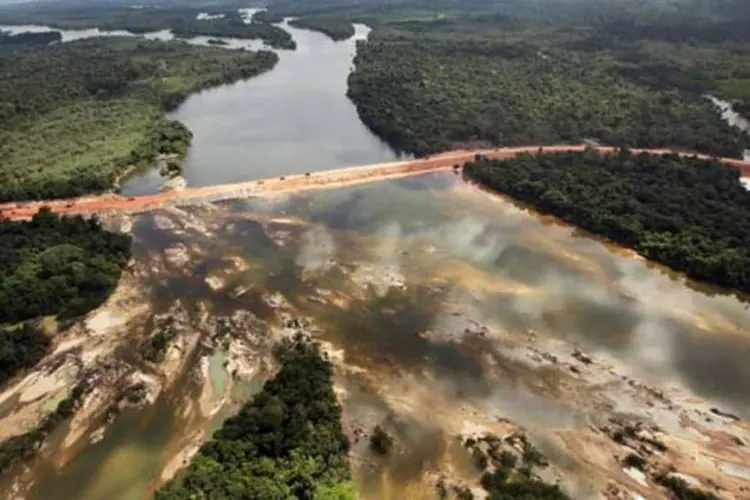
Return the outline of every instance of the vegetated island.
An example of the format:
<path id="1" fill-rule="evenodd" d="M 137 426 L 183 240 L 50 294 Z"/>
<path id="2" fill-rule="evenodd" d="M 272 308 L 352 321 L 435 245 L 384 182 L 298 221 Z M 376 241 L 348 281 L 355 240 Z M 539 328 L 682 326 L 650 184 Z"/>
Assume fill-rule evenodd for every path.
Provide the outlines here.
<path id="1" fill-rule="evenodd" d="M 224 6 L 218 6 L 206 12 L 206 8 L 178 6 L 143 6 L 136 8 L 112 4 L 98 6 L 94 9 L 88 4 L 75 3 L 58 5 L 39 4 L 18 4 L 0 7 L 0 24 L 35 24 L 49 26 L 60 29 L 79 29 L 98 28 L 104 30 L 125 30 L 135 33 L 142 33 L 171 30 L 175 36 L 186 38 L 200 36 L 223 37 L 247 39 L 260 39 L 269 47 L 280 49 L 294 50 L 297 46 L 290 34 L 283 29 L 261 19 L 246 20 L 238 9 Z M 210 14 L 207 17 L 200 14 Z"/>
<path id="2" fill-rule="evenodd" d="M 173 109 L 190 94 L 205 88 L 252 77 L 273 68 L 279 57 L 271 51 L 248 52 L 209 47 L 196 47 L 180 42 L 163 42 L 121 37 L 83 39 L 69 43 L 0 52 L 0 121 L 0 202 L 72 197 L 110 189 L 121 174 L 130 169 L 153 164 L 158 156 L 179 161 L 187 151 L 192 135 L 180 122 L 165 119 L 164 112 Z"/>
<path id="3" fill-rule="evenodd" d="M 276 349 L 281 369 L 237 415 L 228 419 L 211 440 L 203 445 L 186 470 L 156 493 L 155 500 L 168 500 L 190 498 L 229 498 L 351 500 L 358 498 L 351 479 L 347 455 L 350 444 L 341 427 L 341 411 L 332 386 L 332 365 L 315 344 L 301 334 L 282 342 Z M 569 499 L 557 485 L 547 485 L 532 470 L 547 466 L 544 457 L 525 440 L 524 456 L 518 458 L 507 450 L 503 458 L 511 454 L 512 462 L 496 460 L 501 444 L 492 449 L 489 455 L 477 448 L 473 455 L 482 454 L 481 483 L 492 500 L 529 495 L 539 498 L 562 500 Z M 462 498 L 473 498 L 466 486 L 437 484 L 438 493 L 446 494 L 450 488 Z"/>
<path id="4" fill-rule="evenodd" d="M 159 500 L 194 498 L 226 498 L 352 500 L 356 497 L 347 460 L 349 443 L 341 427 L 341 410 L 333 390 L 331 363 L 323 357 L 316 346 L 301 337 L 281 344 L 278 354 L 281 367 L 276 376 L 265 384 L 262 390 L 233 417 L 227 420 L 211 441 L 204 444 L 184 474 L 158 491 L 155 498 Z"/>
<path id="5" fill-rule="evenodd" d="M 322 33 L 326 35 L 334 41 L 344 41 L 354 36 L 355 30 L 351 21 L 341 17 L 325 17 L 312 16 L 308 17 L 302 17 L 293 19 L 289 21 L 290 25 L 298 28 L 305 29 Z"/>
<path id="6" fill-rule="evenodd" d="M 676 155 L 633 154 L 625 148 L 615 154 L 607 155 L 594 150 L 536 155 L 524 154 L 512 159 L 494 160 L 481 157 L 464 167 L 464 175 L 474 181 L 529 204 L 541 212 L 552 214 L 565 221 L 634 249 L 647 258 L 662 263 L 695 279 L 750 293 L 750 193 L 740 183 L 738 170 L 715 161 Z"/>
<path id="7" fill-rule="evenodd" d="M 713 94 L 723 99 L 750 102 L 750 71 L 746 62 L 750 54 L 750 37 L 740 27 L 750 19 L 748 4 L 729 6 L 719 1 L 710 13 L 698 1 L 686 0 L 674 4 L 628 5 L 621 2 L 567 2 L 563 10 L 552 1 L 540 0 L 532 8 L 528 2 L 470 3 L 477 9 L 459 8 L 457 2 L 441 2 L 442 12 L 406 14 L 400 19 L 374 8 L 360 16 L 372 18 L 374 28 L 367 42 L 359 42 L 354 71 L 349 77 L 349 94 L 365 124 L 396 149 L 421 155 L 472 145 L 527 145 L 594 140 L 612 146 L 680 149 L 736 158 L 750 145 L 750 137 L 726 124 L 704 94 Z"/>

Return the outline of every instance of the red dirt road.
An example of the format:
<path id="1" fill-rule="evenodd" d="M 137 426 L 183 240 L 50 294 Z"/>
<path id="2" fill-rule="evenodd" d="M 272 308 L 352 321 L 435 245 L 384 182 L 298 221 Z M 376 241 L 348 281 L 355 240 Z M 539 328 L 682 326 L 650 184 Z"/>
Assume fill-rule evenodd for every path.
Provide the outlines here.
<path id="1" fill-rule="evenodd" d="M 113 211 L 131 213 L 147 211 L 167 205 L 179 205 L 222 200 L 250 196 L 268 196 L 276 194 L 357 184 L 366 182 L 404 177 L 451 169 L 456 165 L 462 165 L 471 160 L 478 154 L 493 158 L 510 158 L 522 153 L 552 152 L 585 150 L 586 145 L 555 145 L 454 151 L 416 160 L 376 164 L 286 176 L 240 183 L 180 189 L 151 195 L 126 198 L 118 195 L 110 194 L 72 199 L 0 204 L 0 216 L 16 220 L 28 219 L 43 207 L 49 207 L 53 212 L 64 214 L 83 214 L 104 213 Z M 750 162 L 727 158 L 718 158 L 721 162 L 740 169 L 743 177 L 750 176 Z M 657 154 L 673 152 L 669 150 L 634 150 L 633 152 L 644 152 Z M 616 149 L 611 147 L 597 147 L 602 153 L 612 153 Z M 705 155 L 696 155 L 703 158 L 711 158 Z M 692 153 L 677 153 L 692 156 Z"/>

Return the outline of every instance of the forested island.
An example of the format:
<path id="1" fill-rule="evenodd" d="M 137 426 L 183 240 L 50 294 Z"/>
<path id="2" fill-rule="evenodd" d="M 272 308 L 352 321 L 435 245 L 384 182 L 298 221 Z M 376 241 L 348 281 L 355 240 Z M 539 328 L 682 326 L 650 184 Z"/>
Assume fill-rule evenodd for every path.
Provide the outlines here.
<path id="1" fill-rule="evenodd" d="M 280 369 L 274 378 L 266 382 L 262 390 L 233 417 L 227 420 L 211 441 L 204 444 L 183 475 L 156 493 L 156 500 L 195 498 L 224 498 L 352 500 L 356 498 L 347 461 L 349 443 L 341 428 L 341 412 L 332 385 L 332 366 L 315 345 L 301 338 L 282 343 L 278 350 Z"/>
<path id="2" fill-rule="evenodd" d="M 454 12 L 455 4 L 441 1 L 435 9 L 418 14 L 405 8 L 401 20 L 372 8 L 359 16 L 376 26 L 368 42 L 359 42 L 354 70 L 349 79 L 349 93 L 366 125 L 397 149 L 422 155 L 453 148 L 476 145 L 526 145 L 593 140 L 614 146 L 675 148 L 738 158 L 750 144 L 749 136 L 729 127 L 704 95 L 709 92 L 727 100 L 750 98 L 750 40 L 739 26 L 750 18 L 749 6 L 717 2 L 708 14 L 698 1 L 685 0 L 678 6 L 572 1 L 558 9 L 553 2 L 537 2 L 539 9 L 515 0 L 496 5 L 477 2 L 473 14 Z"/>
<path id="3" fill-rule="evenodd" d="M 180 42 L 165 42 L 113 37 L 88 39 L 68 43 L 0 53 L 0 71 L 4 76 L 0 83 L 0 201 L 72 197 L 111 188 L 120 174 L 128 169 L 149 165 L 160 155 L 185 156 L 192 134 L 181 123 L 164 119 L 164 112 L 173 109 L 190 94 L 205 88 L 251 77 L 273 68 L 279 57 L 271 51 L 250 52 L 191 46 Z"/>
<path id="4" fill-rule="evenodd" d="M 73 3 L 61 5 L 46 4 L 42 9 L 26 5 L 13 5 L 0 9 L 0 24 L 39 24 L 61 29 L 80 29 L 97 28 L 110 31 L 125 30 L 135 33 L 143 33 L 170 30 L 177 36 L 187 38 L 198 36 L 226 37 L 248 39 L 260 39 L 268 46 L 273 48 L 293 50 L 296 45 L 290 34 L 281 28 L 275 26 L 261 18 L 245 19 L 237 8 L 219 5 L 209 10 L 209 17 L 199 16 L 206 13 L 204 8 L 172 5 L 169 9 L 158 6 L 143 6 L 136 8 L 116 4 L 95 6 Z"/>
<path id="5" fill-rule="evenodd" d="M 497 160 L 482 158 L 465 166 L 464 173 L 469 179 L 529 204 L 542 213 L 549 213 L 575 225 L 634 249 L 649 259 L 662 263 L 695 279 L 750 293 L 750 192 L 741 185 L 738 170 L 714 161 L 675 155 L 634 154 L 623 148 L 616 154 L 608 155 L 594 151 L 530 155 L 526 154 L 513 159 Z"/>

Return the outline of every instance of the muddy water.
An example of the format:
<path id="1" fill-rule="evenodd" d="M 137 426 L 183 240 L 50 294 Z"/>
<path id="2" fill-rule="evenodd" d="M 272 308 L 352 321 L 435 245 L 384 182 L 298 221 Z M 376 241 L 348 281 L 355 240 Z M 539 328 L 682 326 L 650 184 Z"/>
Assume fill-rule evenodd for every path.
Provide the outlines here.
<path id="1" fill-rule="evenodd" d="M 176 298 L 193 303 L 206 303 L 215 314 L 246 308 L 273 325 L 281 321 L 258 297 L 264 293 L 282 293 L 289 311 L 310 321 L 316 338 L 326 341 L 336 353 L 337 385 L 341 391 L 346 425 L 365 429 L 382 422 L 396 435 L 400 453 L 386 460 L 369 456 L 365 439 L 354 443 L 354 453 L 369 460 L 366 466 L 355 463 L 355 479 L 365 498 L 433 498 L 420 482 L 422 473 L 450 462 L 455 472 L 470 469 L 470 461 L 452 437 L 478 414 L 486 419 L 509 418 L 528 426 L 543 446 L 553 429 L 581 429 L 605 419 L 608 413 L 590 408 L 564 393 L 565 376 L 533 369 L 513 355 L 512 340 L 533 334 L 580 347 L 597 358 L 614 360 L 642 381 L 664 388 L 676 387 L 744 417 L 750 416 L 750 311 L 735 297 L 686 285 L 681 279 L 526 211 L 468 185 L 451 174 L 442 174 L 267 200 L 244 200 L 221 205 L 219 210 L 199 213 L 216 228 L 211 235 L 176 236 L 153 226 L 158 213 L 140 216 L 134 228 L 141 260 L 180 241 L 198 250 L 179 278 L 156 280 L 153 291 L 166 303 Z M 53 468 L 51 459 L 39 474 L 35 498 L 142 498 L 156 482 L 169 452 L 189 429 L 177 410 L 198 393 L 191 376 L 186 375 L 152 407 L 119 416 L 101 442 L 88 447 L 62 467 Z M 204 280 L 218 267 L 217 260 L 230 254 L 241 257 L 250 267 L 228 275 L 222 288 L 213 292 Z M 207 369 L 215 391 L 225 391 L 224 354 L 214 354 Z M 232 412 L 227 409 L 200 424 L 210 431 Z M 255 383 L 235 392 L 238 400 L 246 399 L 259 386 Z M 565 462 L 564 452 L 550 446 L 548 452 Z"/>

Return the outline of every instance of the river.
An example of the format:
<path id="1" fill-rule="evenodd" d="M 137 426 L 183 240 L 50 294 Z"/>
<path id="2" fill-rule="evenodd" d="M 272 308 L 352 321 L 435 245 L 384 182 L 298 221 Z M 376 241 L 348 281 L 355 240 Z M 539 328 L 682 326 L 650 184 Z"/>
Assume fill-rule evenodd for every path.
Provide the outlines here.
<path id="1" fill-rule="evenodd" d="M 370 28 L 360 24 L 355 25 L 355 36 L 346 41 L 335 42 L 320 33 L 293 28 L 285 22 L 279 25 L 292 34 L 297 46 L 295 51 L 278 50 L 280 61 L 273 70 L 256 78 L 206 90 L 190 97 L 168 117 L 184 122 L 194 134 L 193 142 L 183 165 L 183 175 L 189 187 L 228 183 L 278 175 L 389 161 L 399 157 L 386 144 L 372 134 L 360 120 L 355 107 L 346 95 L 348 74 L 351 70 L 357 41 L 366 39 Z M 165 181 L 156 168 L 135 174 L 121 184 L 121 193 L 126 196 L 157 193 Z M 168 30 L 138 35 L 124 31 L 101 31 L 94 28 L 83 30 L 60 30 L 63 43 L 98 36 L 143 36 L 148 39 L 169 40 L 174 38 Z M 265 47 L 261 41 L 217 37 L 195 37 L 184 41 L 205 46 L 209 38 L 218 38 L 227 42 L 226 49 L 243 48 L 255 50 Z M 0 26 L 0 30 L 13 33 L 51 31 L 47 26 Z M 244 9 L 246 17 L 252 16 L 254 9 Z"/>
<path id="2" fill-rule="evenodd" d="M 456 445 L 455 436 L 473 426 L 491 426 L 502 416 L 522 423 L 545 452 L 569 466 L 587 459 L 559 442 L 564 433 L 586 433 L 615 415 L 634 414 L 655 422 L 664 430 L 698 446 L 709 446 L 692 426 L 709 426 L 710 406 L 750 417 L 749 312 L 744 302 L 717 289 L 699 287 L 632 256 L 468 185 L 452 172 L 263 200 L 241 200 L 207 208 L 170 209 L 142 215 L 134 220 L 136 275 L 149 268 L 151 277 L 138 284 L 140 297 L 130 308 L 148 300 L 162 308 L 176 300 L 192 305 L 196 329 L 207 311 L 220 316 L 248 310 L 272 329 L 290 317 L 303 318 L 333 354 L 346 426 L 365 429 L 382 422 L 396 437 L 400 452 L 386 461 L 372 456 L 364 439 L 354 444 L 354 470 L 358 488 L 365 499 L 433 498 L 428 471 L 450 464 L 454 472 L 470 460 Z M 196 350 L 174 383 L 151 407 L 122 412 L 97 444 L 84 444 L 76 456 L 61 448 L 47 448 L 31 498 L 140 499 L 159 482 L 159 473 L 196 430 L 211 432 L 249 396 L 267 374 L 262 370 L 249 378 L 226 377 L 233 354 L 209 354 Z M 203 368 L 220 413 L 201 416 L 190 402 L 200 400 L 199 365 Z M 585 499 L 597 488 L 596 473 L 570 467 L 571 484 Z M 596 361 L 574 376 L 565 362 L 578 347 Z M 533 361 L 543 350 L 560 359 L 552 365 Z M 750 433 L 720 423 L 722 429 L 746 440 Z M 668 395 L 666 403 L 651 396 L 651 386 Z M 140 335 L 137 322 L 130 323 L 130 335 Z"/>
<path id="3" fill-rule="evenodd" d="M 258 388 L 271 371 L 263 365 L 264 350 L 292 318 L 303 318 L 307 328 L 331 352 L 347 430 L 368 430 L 380 422 L 394 435 L 398 452 L 385 460 L 369 452 L 366 439 L 353 442 L 353 475 L 363 499 L 433 499 L 434 471 L 471 475 L 471 459 L 455 437 L 479 428 L 493 429 L 507 418 L 523 424 L 533 440 L 568 477 L 563 482 L 579 498 L 595 498 L 608 479 L 623 480 L 616 457 L 623 453 L 596 430 L 618 415 L 634 415 L 660 426 L 671 452 L 651 459 L 668 460 L 672 453 L 687 457 L 701 449 L 701 461 L 679 461 L 680 470 L 721 483 L 740 465 L 747 447 L 727 450 L 716 445 L 728 436 L 750 443 L 748 426 L 718 417 L 710 408 L 750 418 L 750 315 L 746 300 L 697 284 L 468 184 L 450 172 L 354 187 L 180 209 L 172 208 L 115 221 L 134 235 L 134 264 L 125 274 L 114 300 L 102 309 L 106 324 L 89 332 L 64 334 L 60 358 L 69 354 L 83 364 L 104 358 L 113 377 L 122 370 L 164 380 L 160 394 L 142 408 L 126 408 L 105 425 L 106 397 L 86 401 L 95 416 L 77 423 L 83 438 L 66 446 L 67 425 L 55 432 L 32 470 L 28 499 L 133 500 L 148 497 L 179 453 L 205 439 Z M 278 67 L 259 78 L 202 92 L 190 98 L 173 114 L 196 134 L 183 171 L 189 185 L 201 185 L 389 160 L 396 155 L 366 130 L 344 92 L 355 41 L 335 43 L 318 34 L 289 28 L 298 44 L 297 52 L 282 52 Z M 163 366 L 143 366 L 134 355 L 156 314 L 169 310 L 178 301 L 186 305 L 187 326 Z M 221 340 L 207 324 L 215 317 L 238 318 L 245 313 L 257 319 L 231 332 L 242 339 Z M 157 190 L 159 177 L 147 172 L 124 185 L 128 195 Z M 59 395 L 51 390 L 33 403 L 49 405 Z M 576 349 L 584 350 L 594 361 L 576 362 Z M 636 484 L 625 483 L 629 490 L 653 498 Z M 61 361 L 51 373 L 71 368 Z M 358 25 L 357 37 L 366 37 L 367 29 Z"/>

